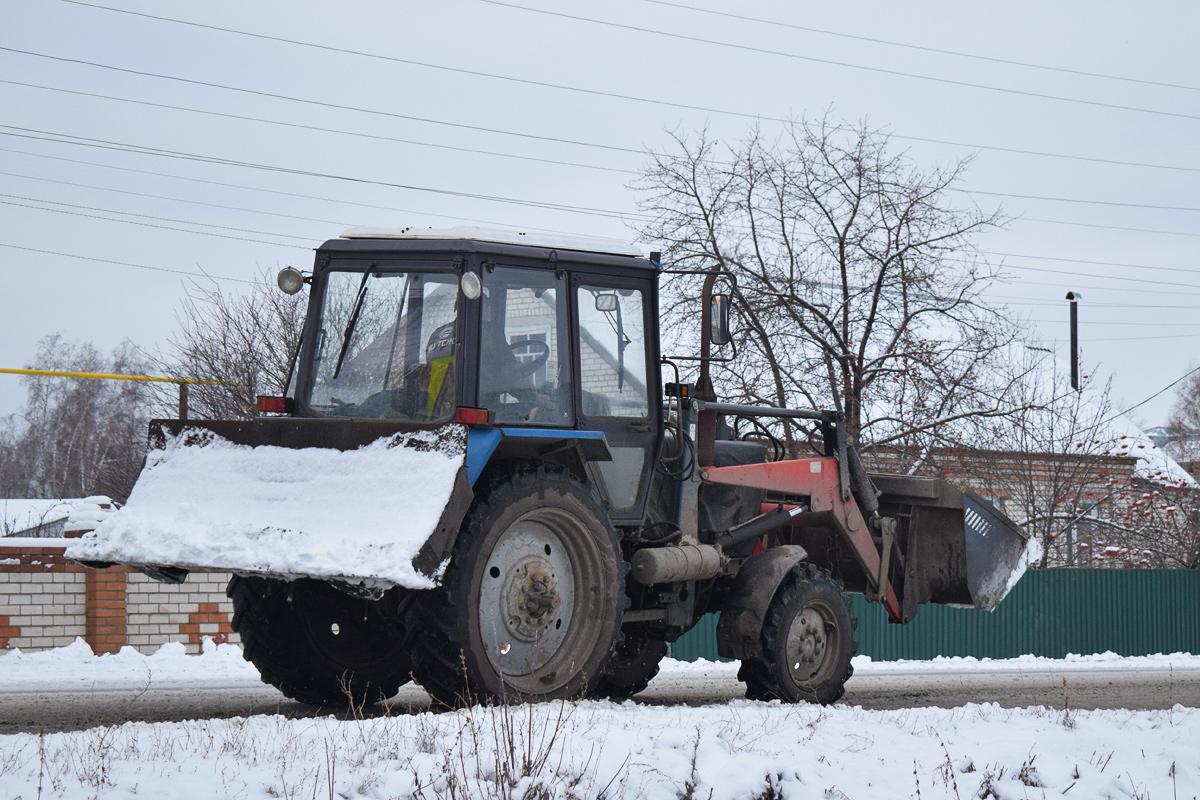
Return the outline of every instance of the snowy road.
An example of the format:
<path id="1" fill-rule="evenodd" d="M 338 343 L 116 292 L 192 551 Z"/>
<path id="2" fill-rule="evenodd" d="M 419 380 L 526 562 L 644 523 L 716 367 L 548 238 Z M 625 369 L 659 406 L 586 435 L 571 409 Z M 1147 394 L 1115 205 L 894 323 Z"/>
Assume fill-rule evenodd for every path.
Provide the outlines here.
<path id="1" fill-rule="evenodd" d="M 262 684 L 234 646 L 214 648 L 202 656 L 186 656 L 181 645 L 168 645 L 151 657 L 128 650 L 98 659 L 81 641 L 57 651 L 0 655 L 0 798 L 49 796 L 67 800 L 140 797 L 203 798 L 460 798 L 594 798 L 651 800 L 819 797 L 860 800 L 960 800 L 967 797 L 1196 798 L 1200 792 L 1200 658 L 1189 655 L 981 661 L 948 658 L 925 662 L 875 663 L 860 657 L 844 703 L 825 708 L 744 701 L 733 664 L 665 662 L 662 675 L 634 703 L 586 702 L 424 713 L 429 701 L 417 687 L 406 687 L 383 717 L 344 720 L 287 701 Z"/>
<path id="2" fill-rule="evenodd" d="M 189 657 L 170 649 L 149 658 L 129 651 L 112 657 L 96 658 L 81 645 L 54 652 L 0 658 L 0 681 L 4 698 L 0 708 L 0 733 L 74 730 L 129 721 L 157 722 L 275 714 L 298 719 L 324 712 L 289 701 L 273 689 L 260 683 L 252 667 L 241 660 L 235 648 L 223 647 L 202 657 Z M 1179 705 L 1200 708 L 1200 659 L 1191 655 L 1137 659 L 1093 657 L 1073 660 L 1025 659 L 990 661 L 948 659 L 931 662 L 881 663 L 859 658 L 842 704 L 872 710 L 926 707 L 952 708 L 972 703 L 994 703 L 1007 708 L 1042 706 L 1049 708 L 1157 710 Z M 742 699 L 744 687 L 736 678 L 736 664 L 692 663 L 667 661 L 661 675 L 635 700 L 653 706 L 704 706 Z M 409 684 L 382 713 L 416 713 L 429 709 L 429 698 L 419 687 Z"/>

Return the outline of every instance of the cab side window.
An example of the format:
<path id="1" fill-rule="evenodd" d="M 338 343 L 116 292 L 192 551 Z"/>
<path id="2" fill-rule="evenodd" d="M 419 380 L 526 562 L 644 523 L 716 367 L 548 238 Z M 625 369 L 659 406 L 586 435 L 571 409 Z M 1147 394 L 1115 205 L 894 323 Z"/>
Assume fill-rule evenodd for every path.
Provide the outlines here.
<path id="1" fill-rule="evenodd" d="M 498 267 L 483 275 L 483 292 L 480 334 L 478 390 L 480 404 L 490 410 L 496 423 L 527 423 L 541 425 L 569 425 L 572 421 L 569 350 L 567 344 L 566 298 L 562 294 L 564 282 L 551 271 L 505 267 Z"/>
<path id="2" fill-rule="evenodd" d="M 645 419 L 648 415 L 646 351 L 643 296 L 640 290 L 610 288 L 584 285 L 579 287 L 577 295 L 580 336 L 580 382 L 583 414 L 589 417 L 625 417 Z"/>

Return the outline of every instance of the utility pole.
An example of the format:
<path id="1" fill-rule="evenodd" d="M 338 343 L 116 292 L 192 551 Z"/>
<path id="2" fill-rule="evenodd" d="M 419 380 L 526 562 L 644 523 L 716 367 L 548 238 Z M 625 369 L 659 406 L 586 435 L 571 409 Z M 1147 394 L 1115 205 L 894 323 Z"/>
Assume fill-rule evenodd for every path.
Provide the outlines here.
<path id="1" fill-rule="evenodd" d="M 1078 301 L 1082 296 L 1077 292 L 1070 291 L 1066 294 L 1066 298 L 1070 303 L 1070 350 L 1071 384 L 1073 390 L 1080 391 L 1079 372 L 1078 337 Z"/>

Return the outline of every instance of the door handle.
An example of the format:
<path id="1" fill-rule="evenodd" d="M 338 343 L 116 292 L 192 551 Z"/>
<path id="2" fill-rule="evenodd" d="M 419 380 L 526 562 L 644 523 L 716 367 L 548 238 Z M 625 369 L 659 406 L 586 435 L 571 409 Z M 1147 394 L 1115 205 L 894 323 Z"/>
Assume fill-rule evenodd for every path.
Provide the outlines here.
<path id="1" fill-rule="evenodd" d="M 628 431 L 642 433 L 647 433 L 651 431 L 651 426 L 647 424 L 632 423 L 627 426 Z"/>

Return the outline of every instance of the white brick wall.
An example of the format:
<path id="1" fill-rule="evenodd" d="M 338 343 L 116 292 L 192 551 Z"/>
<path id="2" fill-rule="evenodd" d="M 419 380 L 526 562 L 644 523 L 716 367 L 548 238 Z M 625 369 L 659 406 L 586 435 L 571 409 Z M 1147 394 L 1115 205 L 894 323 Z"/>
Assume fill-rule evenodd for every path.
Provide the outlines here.
<path id="1" fill-rule="evenodd" d="M 31 551 L 17 545 L 3 548 L 0 559 L 10 563 L 0 565 L 0 645 L 3 649 L 40 650 L 69 645 L 79 636 L 93 643 L 93 649 L 113 651 L 124 643 L 148 654 L 167 642 L 184 642 L 189 652 L 199 652 L 201 636 L 210 635 L 218 641 L 239 642 L 238 636 L 228 627 L 233 608 L 224 593 L 229 573 L 192 572 L 183 584 L 163 584 L 136 572 L 98 573 L 65 561 L 59 548 L 48 543 Z M 104 586 L 96 584 L 99 575 L 109 575 Z M 89 593 L 89 581 L 98 594 Z"/>
<path id="2" fill-rule="evenodd" d="M 20 635 L 8 637 L 8 649 L 18 648 L 27 651 L 53 648 L 67 645 L 86 634 L 85 575 L 81 572 L 49 573 L 10 572 L 0 574 L 0 617 L 7 617 L 9 625 L 21 629 Z"/>
<path id="3" fill-rule="evenodd" d="M 129 644 L 144 652 L 151 652 L 164 643 L 174 641 L 185 642 L 189 652 L 199 652 L 200 645 L 192 641 L 194 634 L 220 636 L 219 623 L 197 619 L 208 617 L 211 612 L 202 611 L 201 605 L 218 607 L 216 613 L 224 614 L 227 621 L 232 615 L 232 605 L 225 595 L 225 588 L 231 574 L 224 572 L 191 572 L 183 584 L 168 584 L 159 582 L 139 573 L 130 573 L 127 585 L 127 633 Z M 236 644 L 239 640 L 236 633 L 226 632 L 227 640 Z"/>

